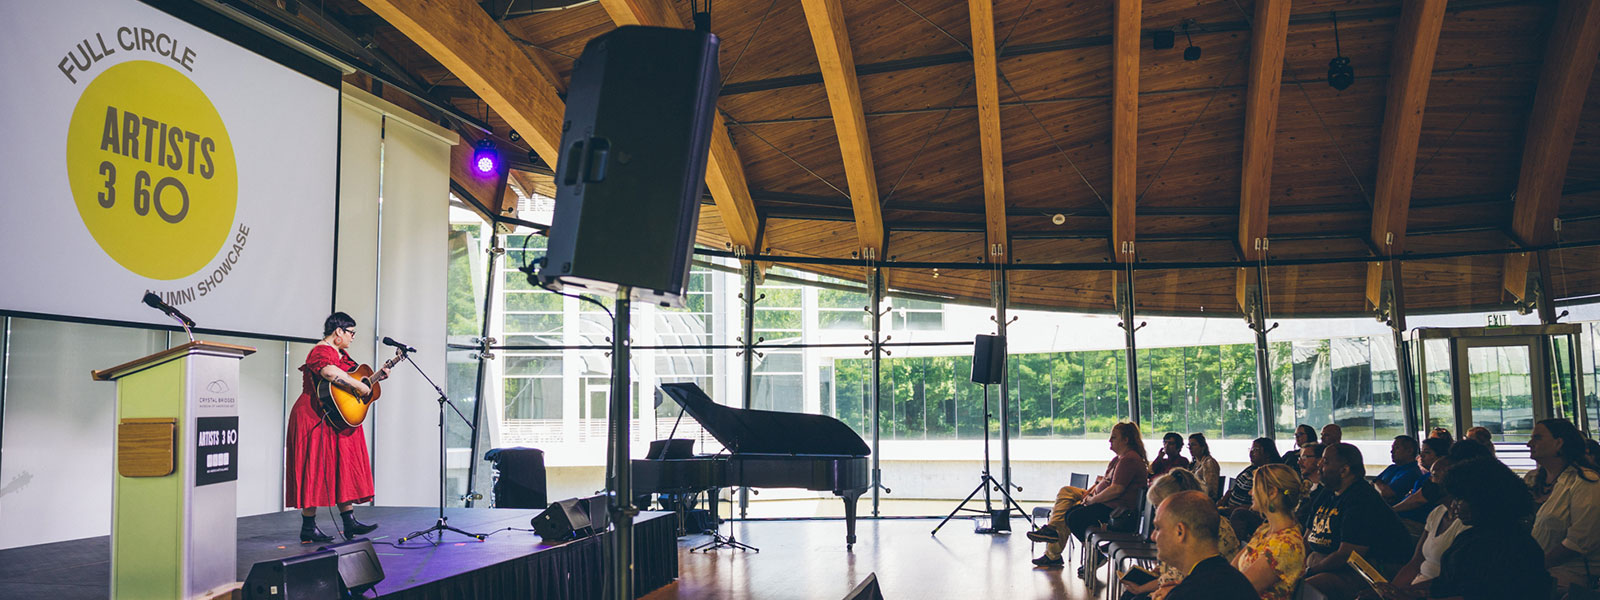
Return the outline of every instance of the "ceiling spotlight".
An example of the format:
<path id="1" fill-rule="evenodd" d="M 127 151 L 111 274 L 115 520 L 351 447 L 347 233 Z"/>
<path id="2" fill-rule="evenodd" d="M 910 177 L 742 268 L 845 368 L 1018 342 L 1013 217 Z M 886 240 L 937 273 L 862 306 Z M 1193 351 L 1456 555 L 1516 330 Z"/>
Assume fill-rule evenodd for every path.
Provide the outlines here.
<path id="1" fill-rule="evenodd" d="M 522 140 L 521 136 L 516 130 L 511 130 L 508 135 L 510 142 L 518 142 Z"/>
<path id="2" fill-rule="evenodd" d="M 485 174 L 496 172 L 500 161 L 499 153 L 492 140 L 486 138 L 476 143 L 474 153 L 473 164 L 478 173 Z"/>
<path id="3" fill-rule="evenodd" d="M 1189 46 L 1185 49 L 1183 57 L 1187 61 L 1196 61 L 1201 57 L 1202 49 L 1194 45 L 1190 36 L 1189 29 L 1190 25 L 1195 22 L 1191 19 L 1185 19 L 1182 23 L 1182 28 Z"/>
<path id="4" fill-rule="evenodd" d="M 1353 84 L 1354 78 L 1353 69 L 1348 58 L 1342 55 L 1342 48 L 1339 41 L 1336 12 L 1331 13 L 1336 45 L 1336 57 L 1330 60 L 1328 72 L 1328 82 L 1330 86 L 1341 92 Z"/>
<path id="5" fill-rule="evenodd" d="M 1066 218 L 1064 214 L 1057 213 L 1051 216 L 1051 222 L 1055 225 L 1062 225 L 1066 222 Z"/>

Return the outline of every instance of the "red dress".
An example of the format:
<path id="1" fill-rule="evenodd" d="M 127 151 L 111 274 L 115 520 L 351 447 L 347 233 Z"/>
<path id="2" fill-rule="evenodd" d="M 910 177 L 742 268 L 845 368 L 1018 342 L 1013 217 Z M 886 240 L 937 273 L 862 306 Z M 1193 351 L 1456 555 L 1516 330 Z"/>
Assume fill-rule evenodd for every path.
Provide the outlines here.
<path id="1" fill-rule="evenodd" d="M 285 504 L 295 508 L 330 506 L 345 503 L 369 502 L 374 498 L 373 481 L 363 426 L 337 431 L 321 419 L 315 398 L 315 384 L 322 379 L 320 372 L 326 365 L 335 365 L 348 372 L 359 365 L 345 353 L 331 346 L 318 344 L 309 353 L 301 369 L 303 389 L 290 414 L 287 429 L 285 475 Z"/>

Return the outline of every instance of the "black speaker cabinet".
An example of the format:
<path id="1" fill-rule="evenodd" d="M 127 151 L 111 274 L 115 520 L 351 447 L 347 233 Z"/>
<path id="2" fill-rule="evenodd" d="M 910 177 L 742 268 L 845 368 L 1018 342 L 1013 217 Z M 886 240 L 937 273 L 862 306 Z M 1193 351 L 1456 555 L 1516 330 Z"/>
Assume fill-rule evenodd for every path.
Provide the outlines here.
<path id="1" fill-rule="evenodd" d="M 614 294 L 618 286 L 632 286 L 634 301 L 681 307 L 697 225 L 720 76 L 718 70 L 718 37 L 685 29 L 625 26 L 590 40 L 574 65 L 565 110 L 559 160 L 555 171 L 556 201 L 545 262 L 538 275 L 545 284 L 576 287 L 583 291 Z"/>
<path id="2" fill-rule="evenodd" d="M 594 496 L 583 498 L 580 504 L 588 518 L 591 532 L 598 533 L 605 531 L 610 526 L 609 503 L 604 493 Z"/>
<path id="3" fill-rule="evenodd" d="M 548 543 L 559 543 L 585 537 L 591 533 L 589 516 L 582 500 L 572 498 L 551 503 L 545 510 L 531 520 L 531 526 L 536 534 Z"/>
<path id="4" fill-rule="evenodd" d="M 1001 336 L 983 335 L 977 335 L 975 341 L 971 377 L 971 382 L 983 384 L 996 384 L 1001 382 L 1005 371 L 1006 349 L 1005 338 Z"/>
<path id="5" fill-rule="evenodd" d="M 320 550 L 311 553 L 255 563 L 247 575 L 243 589 L 243 595 L 246 600 L 330 600 L 341 598 L 341 585 L 338 556 L 334 551 Z"/>
<path id="6" fill-rule="evenodd" d="M 485 455 L 485 459 L 492 462 L 496 473 L 493 486 L 493 507 L 500 508 L 542 509 L 548 505 L 546 475 L 543 452 L 539 449 L 515 447 L 490 449 Z"/>
<path id="7" fill-rule="evenodd" d="M 359 538 L 348 542 L 323 547 L 322 550 L 334 552 L 337 557 L 337 571 L 346 596 L 359 596 L 375 586 L 386 577 L 370 540 L 366 538 Z"/>
<path id="8" fill-rule="evenodd" d="M 851 591 L 845 596 L 843 600 L 884 600 L 875 572 L 870 574 Z"/>

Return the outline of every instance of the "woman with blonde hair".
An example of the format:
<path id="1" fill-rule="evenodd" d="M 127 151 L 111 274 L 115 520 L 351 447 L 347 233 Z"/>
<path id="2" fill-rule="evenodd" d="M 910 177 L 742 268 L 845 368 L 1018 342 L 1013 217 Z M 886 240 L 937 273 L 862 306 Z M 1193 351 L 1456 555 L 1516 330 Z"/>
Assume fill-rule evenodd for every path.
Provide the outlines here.
<path id="1" fill-rule="evenodd" d="M 1249 579 L 1264 600 L 1288 600 L 1305 570 L 1304 563 L 1306 552 L 1302 530 L 1295 518 L 1295 511 L 1304 492 L 1302 479 L 1292 469 L 1280 464 L 1266 464 L 1255 470 L 1252 491 L 1253 509 L 1266 519 L 1232 561 L 1234 566 Z"/>

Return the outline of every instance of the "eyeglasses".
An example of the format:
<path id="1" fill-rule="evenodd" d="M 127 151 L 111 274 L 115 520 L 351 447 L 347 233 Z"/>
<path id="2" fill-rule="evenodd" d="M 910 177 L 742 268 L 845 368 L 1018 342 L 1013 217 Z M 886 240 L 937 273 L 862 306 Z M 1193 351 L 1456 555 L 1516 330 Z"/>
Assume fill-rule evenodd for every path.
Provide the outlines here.
<path id="1" fill-rule="evenodd" d="M 339 330 L 344 332 L 352 336 L 354 336 L 356 333 L 355 329 L 351 328 L 340 328 Z"/>

